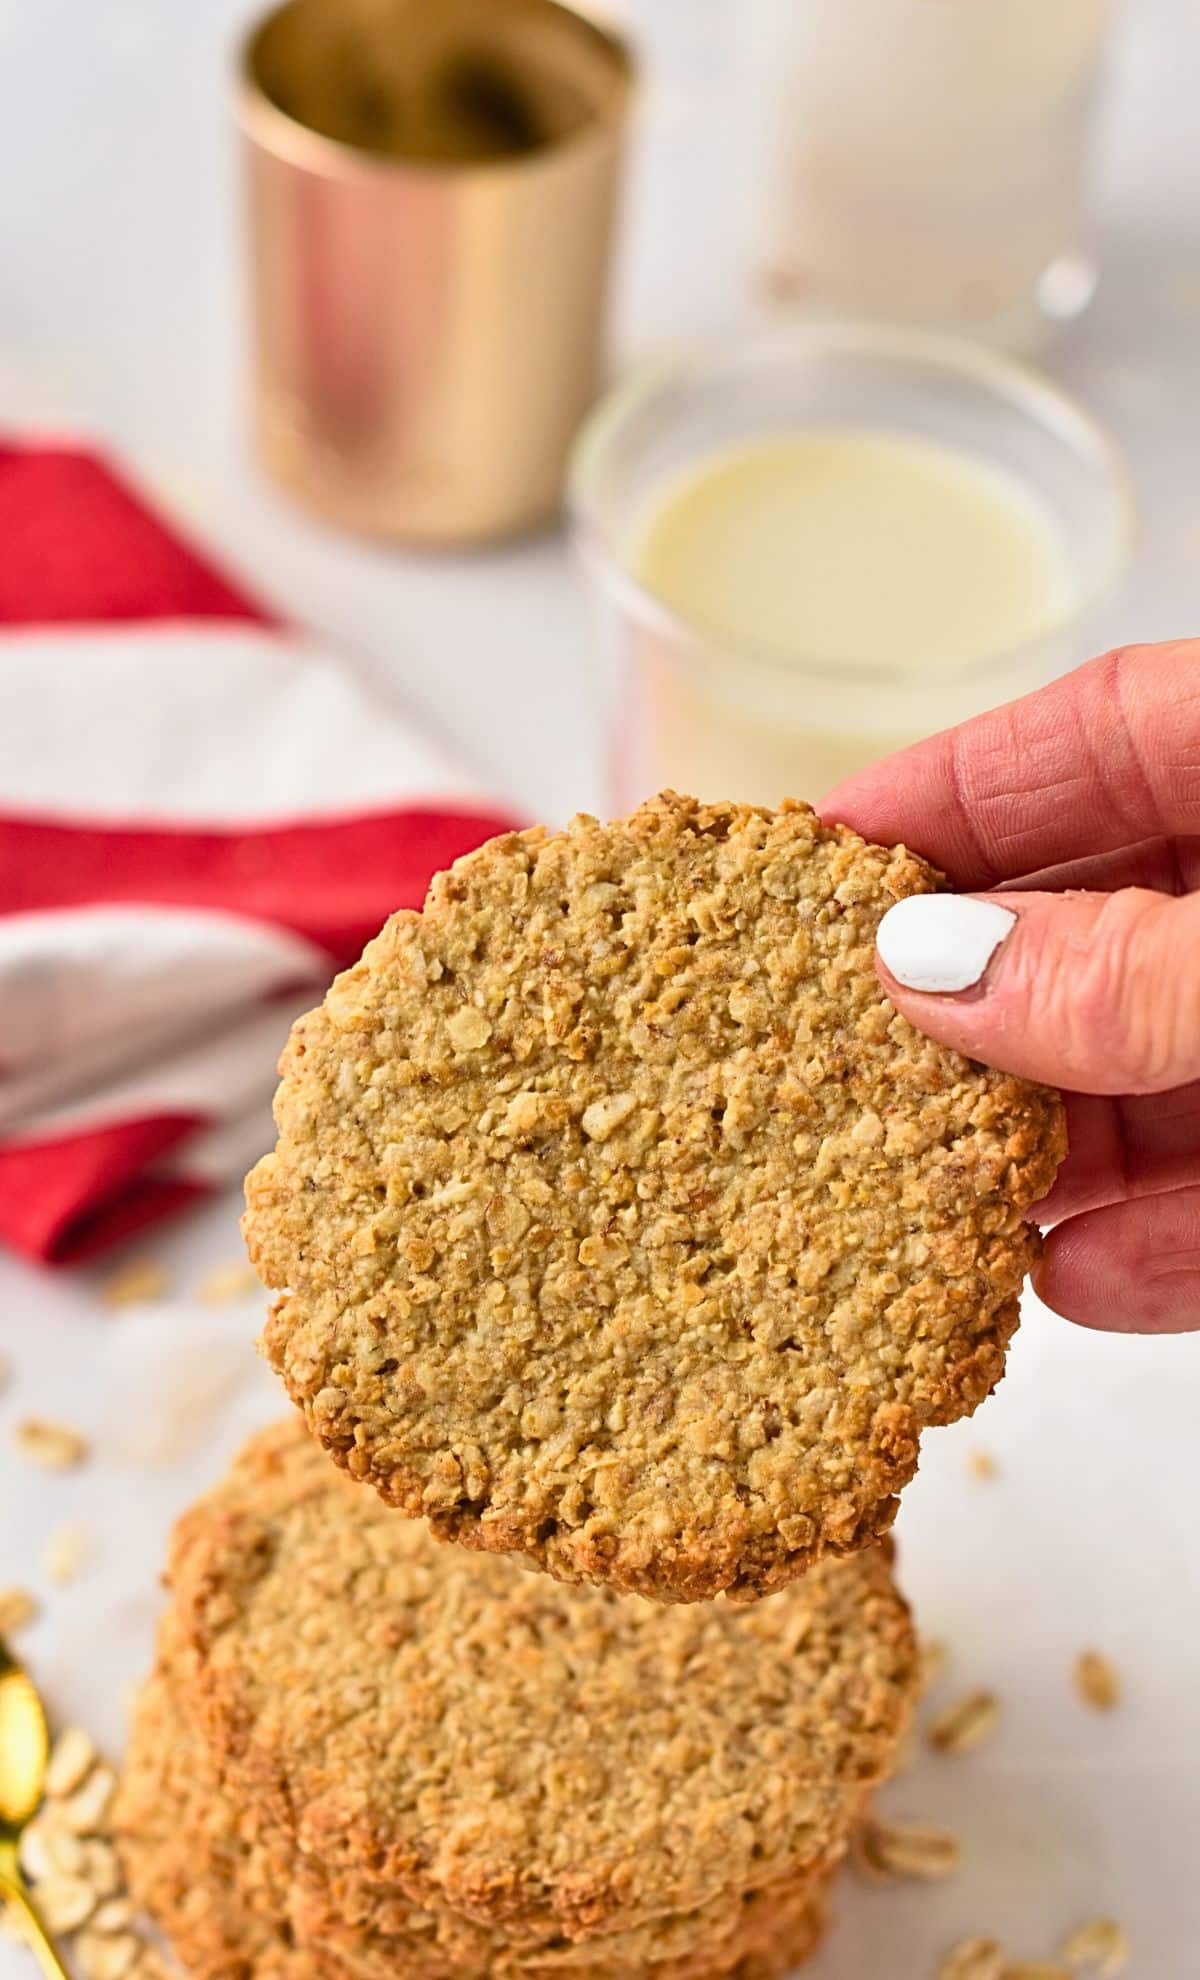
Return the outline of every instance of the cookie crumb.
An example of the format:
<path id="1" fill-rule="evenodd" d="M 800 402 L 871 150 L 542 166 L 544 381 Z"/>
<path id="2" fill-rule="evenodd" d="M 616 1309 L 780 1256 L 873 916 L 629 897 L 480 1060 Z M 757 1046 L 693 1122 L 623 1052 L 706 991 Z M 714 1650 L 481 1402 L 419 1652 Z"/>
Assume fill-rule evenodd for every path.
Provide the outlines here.
<path id="1" fill-rule="evenodd" d="M 995 1940 L 979 1937 L 963 1940 L 950 1951 L 939 1970 L 939 1980 L 1005 1980 L 1006 1963 L 1003 1949 Z"/>
<path id="2" fill-rule="evenodd" d="M 106 1280 L 101 1290 L 102 1299 L 107 1307 L 118 1308 L 153 1302 L 164 1297 L 168 1290 L 168 1279 L 162 1267 L 149 1258 L 129 1260 Z"/>
<path id="3" fill-rule="evenodd" d="M 13 1586 L 0 1588 L 0 1639 L 25 1627 L 33 1621 L 38 1612 L 38 1605 L 34 1597 L 25 1589 Z"/>
<path id="4" fill-rule="evenodd" d="M 66 1525 L 51 1535 L 44 1556 L 44 1568 L 49 1581 L 58 1586 L 65 1586 L 75 1580 L 81 1568 L 85 1549 L 85 1537 L 81 1528 Z"/>
<path id="5" fill-rule="evenodd" d="M 984 1449 L 976 1447 L 968 1454 L 968 1470 L 973 1478 L 982 1482 L 992 1481 L 998 1474 L 999 1470 L 998 1463 L 991 1453 Z"/>
<path id="6" fill-rule="evenodd" d="M 993 1692 L 977 1691 L 944 1709 L 933 1721 L 928 1730 L 928 1742 L 933 1749 L 947 1755 L 965 1754 L 982 1745 L 995 1731 L 1000 1715 L 1000 1701 Z"/>
<path id="7" fill-rule="evenodd" d="M 961 1865 L 961 1850 L 957 1839 L 947 1831 L 930 1826 L 889 1823 L 870 1817 L 859 1829 L 856 1840 L 859 1864 L 869 1873 L 889 1879 L 940 1880 L 954 1875 Z"/>
<path id="8" fill-rule="evenodd" d="M 1003 1980 L 1072 1980 L 1069 1970 L 1058 1963 L 1039 1961 L 1026 1961 L 1008 1965 L 1004 1969 Z"/>
<path id="9" fill-rule="evenodd" d="M 1075 1687 L 1082 1701 L 1091 1709 L 1098 1712 L 1111 1712 L 1121 1703 L 1122 1685 L 1118 1671 L 1109 1658 L 1094 1649 L 1086 1649 L 1078 1655 L 1074 1668 Z"/>
<path id="10" fill-rule="evenodd" d="M 244 1261 L 234 1261 L 213 1270 L 201 1281 L 199 1292 L 202 1302 L 214 1306 L 222 1306 L 253 1295 L 261 1295 L 261 1283 L 252 1267 Z"/>
<path id="11" fill-rule="evenodd" d="M 82 1434 L 67 1424 L 47 1418 L 31 1417 L 18 1422 L 14 1432 L 14 1442 L 19 1452 L 31 1462 L 49 1470 L 65 1470 L 75 1468 L 88 1456 L 89 1446 Z"/>
<path id="12" fill-rule="evenodd" d="M 1101 1917 L 1088 1922 L 1069 1935 L 1060 1948 L 1061 1959 L 1073 1970 L 1094 1969 L 1106 1980 L 1122 1972 L 1127 1964 L 1130 1954 L 1130 1946 L 1127 1934 L 1113 1918 Z"/>

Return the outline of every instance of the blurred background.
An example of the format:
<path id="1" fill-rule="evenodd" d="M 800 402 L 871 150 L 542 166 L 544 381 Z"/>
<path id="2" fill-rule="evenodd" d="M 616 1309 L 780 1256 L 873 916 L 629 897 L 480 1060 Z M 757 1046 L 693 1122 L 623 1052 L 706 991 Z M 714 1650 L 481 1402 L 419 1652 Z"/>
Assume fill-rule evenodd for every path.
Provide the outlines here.
<path id="1" fill-rule="evenodd" d="M 400 902 L 420 902 L 429 870 L 506 822 L 612 809 L 671 777 L 705 795 L 816 796 L 850 765 L 1117 643 L 1200 632 L 1200 10 L 1182 0 L 651 0 L 614 5 L 572 72 L 541 70 L 535 107 L 561 135 L 530 148 L 522 103 L 473 70 L 457 174 L 481 173 L 478 201 L 447 192 L 434 134 L 399 203 L 342 137 L 338 62 L 316 55 L 330 127 L 314 140 L 283 49 L 265 45 L 235 128 L 235 53 L 260 13 L 253 0 L 0 0 L 0 621 L 0 1593 L 26 1601 L 20 1640 L 59 1719 L 79 1717 L 118 1754 L 128 1685 L 147 1662 L 166 1527 L 281 1398 L 250 1352 L 263 1304 L 240 1259 L 238 1176 L 268 1141 L 272 1067 L 287 1024 Z M 903 1570 L 925 1632 L 951 1643 L 955 1691 L 986 1685 L 1003 1699 L 1003 1736 L 961 1764 L 923 1757 L 891 1793 L 890 1811 L 962 1834 L 966 1867 L 952 1885 L 847 1894 L 813 1980 L 924 1980 L 956 1937 L 992 1931 L 1032 1961 L 1085 1916 L 1119 1915 L 1146 1980 L 1193 1980 L 1193 1842 L 1200 1829 L 1195 1405 L 1200 1337 L 1140 1342 L 1073 1331 L 1030 1301 L 1007 1380 L 980 1420 L 937 1436 L 900 1522 Z M 1069 1675 L 1089 1644 L 1123 1672 L 1122 1710 L 1089 1716 Z M 79 1449 L 59 1473 L 29 1463 L 22 1425 L 65 1425 Z M 829 425 L 828 457 L 773 452 L 776 439 Z M 406 463 L 384 536 L 346 525 L 369 511 L 380 529 L 391 461 Z M 879 651 L 842 634 L 881 595 Z M 495 172 L 470 149 L 484 125 L 515 155 Z M 413 23 L 446 24 L 459 5 L 406 2 Z M 2 1980 L 26 1980 L 28 1954 L 0 1941 Z M 353 117 L 386 122 L 386 96 L 364 92 Z M 382 453 L 374 412 L 402 406 Z M 560 513 L 569 442 L 572 528 Z"/>
<path id="2" fill-rule="evenodd" d="M 230 109 L 233 45 L 257 10 L 233 0 L 44 1 L 0 10 L 0 45 L 9 98 L 0 139 L 4 159 L 3 294 L 0 306 L 0 411 L 20 429 L 41 419 L 113 446 L 153 493 L 285 612 L 328 633 L 382 690 L 425 708 L 458 742 L 485 785 L 534 817 L 605 806 L 604 737 L 594 690 L 595 620 L 579 568 L 561 534 L 450 559 L 372 546 L 306 520 L 264 480 L 248 454 L 245 226 Z M 1200 572 L 1200 499 L 1193 466 L 1200 432 L 1200 223 L 1195 196 L 1200 22 L 1186 0 L 1134 0 L 1117 13 L 1097 116 L 1092 206 L 1100 281 L 1092 307 L 1060 333 L 1042 361 L 1108 428 L 1129 459 L 1141 522 L 1135 566 L 1098 630 L 1103 640 L 1189 631 Z M 754 17 L 780 12 L 752 0 L 632 0 L 613 14 L 637 40 L 642 66 L 617 261 L 611 374 L 673 340 L 744 328 L 764 317 L 761 245 L 769 207 L 762 180 L 763 100 L 754 96 Z"/>

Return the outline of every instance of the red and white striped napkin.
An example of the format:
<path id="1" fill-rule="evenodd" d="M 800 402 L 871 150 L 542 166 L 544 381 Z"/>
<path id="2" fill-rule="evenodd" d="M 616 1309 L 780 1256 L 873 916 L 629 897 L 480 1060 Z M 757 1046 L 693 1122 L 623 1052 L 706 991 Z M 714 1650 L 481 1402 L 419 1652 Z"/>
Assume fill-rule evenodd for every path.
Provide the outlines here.
<path id="1" fill-rule="evenodd" d="M 77 1261 L 238 1177 L 268 1142 L 275 1061 L 289 1024 L 398 906 L 420 904 L 433 871 L 513 822 L 488 805 L 428 740 L 366 693 L 342 665 L 254 602 L 178 536 L 96 455 L 63 446 L 0 446 L 0 1240 L 41 1261 Z"/>

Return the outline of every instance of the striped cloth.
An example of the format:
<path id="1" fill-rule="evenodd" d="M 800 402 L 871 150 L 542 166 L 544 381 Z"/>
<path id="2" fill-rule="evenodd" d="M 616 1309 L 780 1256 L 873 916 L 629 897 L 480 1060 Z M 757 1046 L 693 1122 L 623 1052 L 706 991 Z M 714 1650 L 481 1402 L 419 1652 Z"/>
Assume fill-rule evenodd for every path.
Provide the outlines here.
<path id="1" fill-rule="evenodd" d="M 509 824 L 413 727 L 374 701 L 338 662 L 260 606 L 176 535 L 96 455 L 63 446 L 0 447 L 0 1239 L 38 1261 L 78 1261 L 237 1178 L 271 1138 L 268 1109 L 277 1055 L 291 1018 L 318 998 L 334 969 L 351 962 L 394 907 L 420 904 L 432 873 Z"/>

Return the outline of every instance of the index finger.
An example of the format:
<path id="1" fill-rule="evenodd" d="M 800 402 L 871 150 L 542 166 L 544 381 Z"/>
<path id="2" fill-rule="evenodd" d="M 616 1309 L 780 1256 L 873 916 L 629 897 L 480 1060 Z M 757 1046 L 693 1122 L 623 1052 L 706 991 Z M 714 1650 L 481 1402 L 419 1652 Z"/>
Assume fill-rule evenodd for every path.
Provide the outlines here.
<path id="1" fill-rule="evenodd" d="M 1156 838 L 1200 834 L 1200 639 L 1115 650 L 1036 691 L 886 759 L 840 784 L 817 808 L 825 821 L 842 821 L 871 841 L 905 844 L 945 870 L 958 888 L 990 889 L 1002 880 Z"/>

